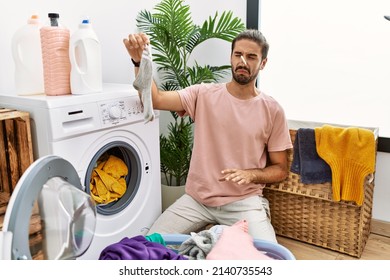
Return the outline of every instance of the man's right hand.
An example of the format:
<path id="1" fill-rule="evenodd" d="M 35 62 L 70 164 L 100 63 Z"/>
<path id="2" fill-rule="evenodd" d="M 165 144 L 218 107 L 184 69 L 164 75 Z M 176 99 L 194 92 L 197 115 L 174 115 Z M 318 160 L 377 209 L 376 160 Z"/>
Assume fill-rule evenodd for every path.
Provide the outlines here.
<path id="1" fill-rule="evenodd" d="M 123 42 L 130 56 L 135 62 L 139 62 L 141 61 L 142 53 L 146 45 L 150 43 L 149 39 L 147 35 L 143 33 L 137 33 L 135 34 L 130 34 L 129 33 L 128 38 L 123 39 Z"/>

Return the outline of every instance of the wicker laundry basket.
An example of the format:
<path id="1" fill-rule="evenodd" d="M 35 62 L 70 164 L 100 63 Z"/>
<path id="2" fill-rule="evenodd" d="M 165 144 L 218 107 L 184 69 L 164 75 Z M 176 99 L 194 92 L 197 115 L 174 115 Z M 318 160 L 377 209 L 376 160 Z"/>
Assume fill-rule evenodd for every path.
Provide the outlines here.
<path id="1" fill-rule="evenodd" d="M 330 183 L 320 184 L 301 184 L 299 175 L 289 171 L 288 178 L 280 183 L 267 185 L 264 190 L 264 195 L 270 202 L 271 215 L 272 223 L 278 235 L 283 236 L 316 245 L 350 255 L 356 257 L 360 257 L 367 241 L 370 231 L 370 226 L 372 213 L 374 181 L 374 177 L 366 178 L 364 188 L 365 189 L 363 206 L 359 206 L 355 203 L 342 201 L 338 202 L 333 201 L 332 196 L 332 188 Z M 288 156 L 289 170 L 293 157 L 293 151 L 289 150 Z M 296 129 L 290 129 L 291 141 L 295 140 Z"/>

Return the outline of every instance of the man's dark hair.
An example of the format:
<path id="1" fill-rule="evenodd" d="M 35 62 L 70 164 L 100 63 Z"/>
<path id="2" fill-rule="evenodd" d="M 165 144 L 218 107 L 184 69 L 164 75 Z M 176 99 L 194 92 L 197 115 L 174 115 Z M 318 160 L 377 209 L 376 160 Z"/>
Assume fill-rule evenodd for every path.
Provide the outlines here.
<path id="1" fill-rule="evenodd" d="M 250 40 L 256 43 L 260 46 L 262 54 L 262 59 L 264 59 L 268 56 L 269 45 L 266 39 L 262 33 L 258 30 L 254 29 L 248 29 L 238 34 L 232 42 L 231 51 L 233 52 L 235 45 L 237 41 L 245 39 Z"/>

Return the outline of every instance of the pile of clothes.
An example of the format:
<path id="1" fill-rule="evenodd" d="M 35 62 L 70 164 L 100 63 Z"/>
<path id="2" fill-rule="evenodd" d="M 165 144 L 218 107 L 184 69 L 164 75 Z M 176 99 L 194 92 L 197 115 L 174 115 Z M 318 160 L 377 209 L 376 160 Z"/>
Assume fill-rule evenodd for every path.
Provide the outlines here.
<path id="1" fill-rule="evenodd" d="M 100 255 L 99 260 L 187 260 L 186 257 L 179 254 L 167 247 L 165 242 L 160 234 L 156 233 L 151 235 L 145 236 L 139 235 L 131 238 L 125 237 L 120 241 L 116 243 L 112 244 L 108 246 L 102 251 Z"/>
<path id="2" fill-rule="evenodd" d="M 95 202 L 99 204 L 107 204 L 117 200 L 123 196 L 127 188 L 126 177 L 128 173 L 128 168 L 124 161 L 117 157 L 113 155 L 108 155 L 107 157 L 103 157 L 102 159 L 98 161 L 97 166 L 93 171 L 91 175 L 90 184 L 90 193 Z"/>
<path id="3" fill-rule="evenodd" d="M 264 252 L 258 250 L 255 246 L 252 238 L 248 231 L 248 224 L 246 220 L 241 220 L 231 226 L 216 225 L 209 229 L 201 231 L 197 233 L 193 233 L 175 250 L 166 245 L 165 241 L 161 235 L 157 233 L 146 236 L 139 235 L 131 238 L 123 238 L 120 242 L 109 245 L 101 252 L 99 259 L 102 260 L 271 260 L 273 259 Z M 237 239 L 240 243 L 239 248 L 237 245 Z"/>

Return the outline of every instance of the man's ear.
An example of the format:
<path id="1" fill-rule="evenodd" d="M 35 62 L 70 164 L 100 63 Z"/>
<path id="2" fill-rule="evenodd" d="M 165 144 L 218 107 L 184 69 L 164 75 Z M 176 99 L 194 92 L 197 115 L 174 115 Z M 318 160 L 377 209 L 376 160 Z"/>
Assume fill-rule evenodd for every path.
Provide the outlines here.
<path id="1" fill-rule="evenodd" d="M 260 67 L 260 70 L 263 70 L 267 62 L 267 58 L 263 58 L 265 59 L 262 59 Z"/>

